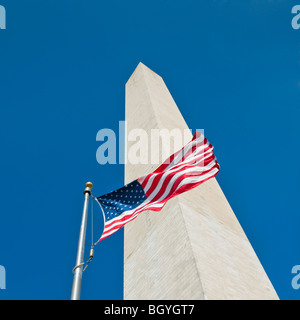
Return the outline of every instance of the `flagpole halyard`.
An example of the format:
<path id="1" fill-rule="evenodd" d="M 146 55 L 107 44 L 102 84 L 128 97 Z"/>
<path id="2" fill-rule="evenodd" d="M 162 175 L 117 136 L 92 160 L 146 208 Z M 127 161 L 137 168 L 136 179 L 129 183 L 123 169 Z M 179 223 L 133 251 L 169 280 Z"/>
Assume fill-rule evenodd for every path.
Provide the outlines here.
<path id="1" fill-rule="evenodd" d="M 74 275 L 72 288 L 71 295 L 71 300 L 80 300 L 81 286 L 83 269 L 84 259 L 84 252 L 86 232 L 87 221 L 88 211 L 89 198 L 91 194 L 91 190 L 93 186 L 92 182 L 87 182 L 86 187 L 84 191 L 84 198 L 85 196 L 81 224 L 79 236 L 77 254 L 76 261 L 76 265 L 73 270 Z"/>

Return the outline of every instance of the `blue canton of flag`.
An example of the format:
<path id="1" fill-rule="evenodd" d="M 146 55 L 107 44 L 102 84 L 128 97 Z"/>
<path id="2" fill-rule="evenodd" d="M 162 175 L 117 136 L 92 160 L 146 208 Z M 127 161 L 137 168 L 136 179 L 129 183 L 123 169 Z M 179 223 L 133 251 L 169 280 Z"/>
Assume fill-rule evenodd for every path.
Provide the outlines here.
<path id="1" fill-rule="evenodd" d="M 105 221 L 109 221 L 114 218 L 118 217 L 126 211 L 133 210 L 139 206 L 146 198 L 144 191 L 140 184 L 136 180 L 121 188 L 110 193 L 97 198 L 97 199 L 101 206 L 104 212 L 105 217 Z"/>

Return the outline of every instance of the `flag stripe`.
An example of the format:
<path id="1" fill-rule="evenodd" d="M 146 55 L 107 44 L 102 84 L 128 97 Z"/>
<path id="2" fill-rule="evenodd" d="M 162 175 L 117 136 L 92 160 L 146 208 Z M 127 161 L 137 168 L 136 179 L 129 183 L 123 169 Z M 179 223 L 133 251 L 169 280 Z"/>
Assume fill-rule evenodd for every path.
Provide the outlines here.
<path id="1" fill-rule="evenodd" d="M 157 174 L 153 174 L 151 178 L 148 180 L 148 184 L 144 187 L 143 187 L 145 192 L 147 196 L 149 196 L 154 192 L 154 188 L 162 187 L 162 185 L 166 179 L 168 183 L 169 178 L 177 172 L 181 172 L 180 171 L 184 172 L 184 169 L 190 167 L 195 168 L 194 165 L 195 167 L 194 158 L 193 160 L 189 160 L 191 161 L 187 163 L 184 163 L 180 166 L 174 169 L 173 168 L 166 172 Z M 211 157 L 211 153 L 207 155 L 201 155 L 201 157 L 196 159 L 200 161 L 204 161 L 207 160 L 206 159 Z M 205 167 L 201 167 L 202 170 L 205 171 Z M 205 161 L 204 163 L 205 166 Z"/>
<path id="2" fill-rule="evenodd" d="M 190 142 L 174 154 L 167 159 L 165 161 L 155 172 L 160 172 L 164 171 L 168 169 L 168 167 L 172 167 L 175 164 L 179 163 L 184 155 L 188 155 L 191 153 L 191 149 L 194 145 L 198 145 L 199 148 L 203 142 L 203 140 L 205 145 L 207 142 L 206 138 L 204 138 L 203 134 L 198 136 L 196 132 L 194 137 L 191 142 Z M 197 136 L 195 139 L 196 134 Z"/>
<path id="3" fill-rule="evenodd" d="M 179 170 L 184 165 L 189 163 L 195 165 L 196 160 L 200 160 L 206 156 L 207 152 L 212 151 L 212 145 L 210 149 L 209 146 L 204 152 L 199 155 L 194 156 L 196 157 L 191 157 L 187 158 L 182 162 L 169 168 L 169 170 L 163 171 L 164 172 L 171 172 L 175 170 Z M 155 171 L 154 173 L 147 175 L 150 177 L 142 183 L 142 187 L 143 187 L 146 193 L 147 193 L 149 189 L 150 189 L 152 184 L 155 184 L 156 181 L 152 181 L 155 179 L 156 176 L 158 180 L 162 172 L 161 172 L 156 173 Z"/>

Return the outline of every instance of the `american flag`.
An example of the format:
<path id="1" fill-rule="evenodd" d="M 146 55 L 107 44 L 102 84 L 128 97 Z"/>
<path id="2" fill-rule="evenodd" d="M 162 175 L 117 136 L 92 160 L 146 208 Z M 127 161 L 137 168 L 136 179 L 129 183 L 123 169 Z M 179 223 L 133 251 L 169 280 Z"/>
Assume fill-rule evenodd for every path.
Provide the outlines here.
<path id="1" fill-rule="evenodd" d="M 103 233 L 98 242 L 106 238 L 134 219 L 142 212 L 147 210 L 160 211 L 169 199 L 193 188 L 199 185 L 209 179 L 216 176 L 219 171 L 219 165 L 213 152 L 213 147 L 200 132 L 196 132 L 192 140 L 180 150 L 171 156 L 153 172 L 135 180 L 119 189 L 112 192 L 96 198 L 104 215 L 105 220 Z"/>

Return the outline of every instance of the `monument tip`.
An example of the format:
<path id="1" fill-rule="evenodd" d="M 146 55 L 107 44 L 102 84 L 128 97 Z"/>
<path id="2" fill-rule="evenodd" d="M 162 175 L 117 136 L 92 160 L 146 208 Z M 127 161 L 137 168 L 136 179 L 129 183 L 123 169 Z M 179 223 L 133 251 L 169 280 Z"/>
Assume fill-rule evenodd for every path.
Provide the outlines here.
<path id="1" fill-rule="evenodd" d="M 161 78 L 161 76 L 156 73 L 151 69 L 144 64 L 144 63 L 140 61 L 132 74 L 128 80 L 126 84 L 127 86 L 127 84 L 134 75 L 138 73 L 143 74 L 151 74 L 155 76 L 157 76 Z"/>

